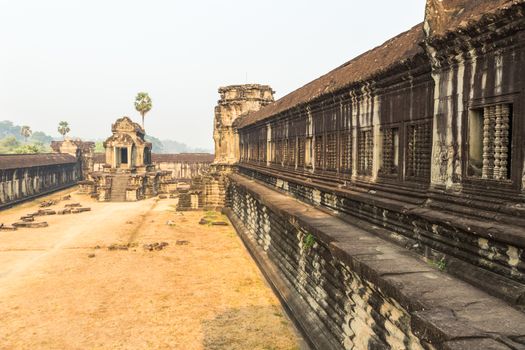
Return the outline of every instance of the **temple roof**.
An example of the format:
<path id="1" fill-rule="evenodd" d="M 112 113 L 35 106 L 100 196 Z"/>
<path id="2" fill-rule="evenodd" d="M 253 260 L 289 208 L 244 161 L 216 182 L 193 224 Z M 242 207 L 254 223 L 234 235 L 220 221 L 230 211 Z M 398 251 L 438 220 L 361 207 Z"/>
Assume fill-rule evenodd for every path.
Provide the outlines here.
<path id="1" fill-rule="evenodd" d="M 521 4 L 525 3 L 525 0 L 427 0 L 425 23 L 425 28 L 431 37 L 440 37 L 452 32 L 464 29 L 476 23 L 483 17 L 493 16 L 506 10 L 515 5 Z"/>
<path id="2" fill-rule="evenodd" d="M 0 170 L 14 169 L 19 168 L 34 167 L 62 164 L 77 163 L 77 158 L 73 156 L 68 154 L 52 153 L 46 153 L 42 154 L 0 154 Z"/>
<path id="3" fill-rule="evenodd" d="M 262 108 L 258 111 L 249 113 L 236 120 L 237 127 L 243 127 L 265 119 L 273 115 L 283 112 L 296 106 L 313 100 L 323 95 L 335 92 L 345 87 L 365 81 L 409 60 L 424 51 L 421 45 L 424 39 L 423 23 L 420 23 L 409 30 L 400 34 L 381 45 L 356 57 L 348 62 L 276 101 Z"/>

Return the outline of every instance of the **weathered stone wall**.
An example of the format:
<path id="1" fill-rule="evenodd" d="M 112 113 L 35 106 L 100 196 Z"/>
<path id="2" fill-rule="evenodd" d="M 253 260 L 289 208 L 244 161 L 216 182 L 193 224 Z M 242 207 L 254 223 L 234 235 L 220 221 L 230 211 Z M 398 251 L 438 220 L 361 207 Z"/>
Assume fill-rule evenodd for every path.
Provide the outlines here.
<path id="1" fill-rule="evenodd" d="M 499 6 L 490 1 L 430 0 L 425 22 L 365 53 L 260 110 L 238 117 L 232 131 L 239 134 L 240 159 L 229 179 L 227 209 L 241 236 L 292 310 L 305 334 L 312 332 L 314 341 L 322 339 L 318 348 L 377 348 L 502 349 L 523 347 L 523 323 L 510 334 L 498 337 L 522 318 L 525 307 L 525 153 L 523 111 L 525 48 L 525 0 L 498 0 Z M 385 242 L 397 246 L 395 256 L 375 258 Z M 428 280 L 422 260 L 442 271 Z M 427 291 L 408 302 L 402 294 L 410 290 Z M 280 192 L 282 198 L 267 191 L 269 187 Z M 496 304 L 505 309 L 500 313 L 492 308 Z M 368 234 L 353 234 L 357 227 Z M 482 306 L 478 311 L 470 309 L 479 302 Z M 403 269 L 404 263 L 420 270 Z M 364 302 L 355 301 L 355 294 L 363 297 Z M 472 335 L 486 326 L 484 334 Z M 401 262 L 410 255 L 411 262 Z M 383 307 L 393 312 L 384 314 Z M 511 324 L 508 317 L 517 317 Z"/>
<path id="2" fill-rule="evenodd" d="M 370 193 L 348 189 L 335 189 L 329 186 L 316 185 L 293 177 L 243 166 L 239 168 L 239 173 L 258 180 L 274 188 L 287 193 L 298 199 L 329 211 L 334 214 L 351 223 L 359 221 L 373 225 L 373 232 L 433 261 L 441 261 L 445 270 L 519 307 L 525 307 L 525 261 L 521 253 L 525 247 L 525 242 L 521 236 L 524 221 L 501 215 L 499 224 L 494 224 L 494 220 L 474 216 L 478 210 L 463 206 L 464 215 L 459 215 L 461 204 L 430 202 L 426 203 L 422 193 L 415 192 L 395 195 L 379 191 Z M 470 199 L 464 198 L 464 206 Z"/>
<path id="3" fill-rule="evenodd" d="M 220 88 L 219 91 L 221 98 L 215 108 L 214 133 L 213 135 L 215 144 L 215 163 L 226 164 L 232 164 L 239 160 L 239 145 L 238 136 L 232 125 L 239 116 L 247 112 L 259 110 L 262 107 L 274 101 L 273 96 L 274 92 L 269 86 L 254 84 L 246 84 L 244 85 L 234 85 Z"/>
<path id="4" fill-rule="evenodd" d="M 384 295 L 379 288 L 368 281 L 364 281 L 347 265 L 333 256 L 326 244 L 318 240 L 309 244 L 306 237 L 313 237 L 301 224 L 272 211 L 246 190 L 234 183 L 231 187 L 232 211 L 243 224 L 249 239 L 268 255 L 286 281 L 300 296 L 309 309 L 308 316 L 312 318 L 309 322 L 313 329 L 322 325 L 325 333 L 321 342 L 324 349 L 344 347 L 346 349 L 384 349 L 388 348 L 407 349 L 424 349 L 410 328 L 410 318 L 407 312 L 395 301 Z"/>
<path id="5" fill-rule="evenodd" d="M 171 172 L 174 179 L 181 180 L 189 180 L 197 176 L 201 176 L 209 171 L 209 163 L 197 163 L 175 162 L 160 162 L 162 163 L 155 162 L 156 169 L 160 170 L 169 171 Z"/>
<path id="6" fill-rule="evenodd" d="M 516 4 L 513 11 L 503 7 L 498 15 L 497 24 L 493 23 L 494 19 L 488 16 L 473 24 L 467 32 L 451 32 L 445 37 L 432 35 L 433 16 L 427 16 L 425 23 L 429 34 L 426 41 L 427 49 L 433 67 L 432 76 L 435 85 L 434 96 L 432 186 L 439 190 L 463 191 L 473 193 L 483 191 L 488 195 L 512 198 L 525 191 L 524 155 L 523 139 L 524 129 L 519 117 L 523 114 L 522 93 L 524 87 L 525 43 L 523 15 Z"/>
<path id="7" fill-rule="evenodd" d="M 305 336 L 316 349 L 511 349 L 523 347 L 523 338 L 517 335 L 525 334 L 525 327 L 521 323 L 525 316 L 502 301 L 492 297 L 461 281 L 450 277 L 396 245 L 380 238 L 369 231 L 347 223 L 329 214 L 304 204 L 239 175 L 233 174 L 229 188 L 231 208 L 226 211 L 244 242 L 271 282 Z M 490 310 L 488 314 L 481 310 Z"/>
<path id="8" fill-rule="evenodd" d="M 40 155 L 0 155 L 0 208 L 4 207 L 41 195 L 60 189 L 75 185 L 80 178 L 81 172 L 77 158 L 66 154 L 42 154 Z"/>
<path id="9" fill-rule="evenodd" d="M 239 119 L 241 158 L 238 168 L 240 172 L 287 192 L 297 198 L 343 216 L 350 221 L 358 219 L 374 224 L 377 232 L 428 258 L 443 261 L 448 271 L 523 308 L 525 285 L 525 241 L 523 237 L 525 210 L 523 178 L 525 146 L 523 139 L 525 124 L 521 121 L 523 93 L 523 68 L 525 61 L 523 6 L 507 7 L 498 17 L 482 15 L 480 24 L 470 23 L 471 29 L 442 37 L 424 36 L 423 28 L 431 24 L 417 26 L 307 85 L 269 106 Z M 381 67 L 387 54 L 394 54 L 393 50 L 406 50 L 402 61 L 392 63 L 382 71 L 369 71 L 368 64 L 373 57 Z M 326 83 L 329 93 L 318 93 Z M 367 80 L 351 80 L 370 74 Z"/>

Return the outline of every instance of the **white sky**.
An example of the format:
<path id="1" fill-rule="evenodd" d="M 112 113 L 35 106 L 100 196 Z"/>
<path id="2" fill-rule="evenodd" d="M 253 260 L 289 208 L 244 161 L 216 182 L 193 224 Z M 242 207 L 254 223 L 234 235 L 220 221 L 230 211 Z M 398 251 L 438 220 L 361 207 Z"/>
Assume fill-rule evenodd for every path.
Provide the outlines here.
<path id="1" fill-rule="evenodd" d="M 279 98 L 363 52 L 372 48 L 423 20 L 425 0 L 324 0 L 269 0 L 261 1 L 239 0 L 150 1 L 122 0 L 0 0 L 0 120 L 10 120 L 17 124 L 26 124 L 56 137 L 59 120 L 69 120 L 73 135 L 85 138 L 104 138 L 110 135 L 110 124 L 119 116 L 128 115 L 138 122 L 140 117 L 132 105 L 137 91 L 148 91 L 153 100 L 153 109 L 146 117 L 146 132 L 162 139 L 173 139 L 195 147 L 213 148 L 212 131 L 214 107 L 218 99 L 217 87 L 231 84 L 258 83 L 271 85 Z"/>

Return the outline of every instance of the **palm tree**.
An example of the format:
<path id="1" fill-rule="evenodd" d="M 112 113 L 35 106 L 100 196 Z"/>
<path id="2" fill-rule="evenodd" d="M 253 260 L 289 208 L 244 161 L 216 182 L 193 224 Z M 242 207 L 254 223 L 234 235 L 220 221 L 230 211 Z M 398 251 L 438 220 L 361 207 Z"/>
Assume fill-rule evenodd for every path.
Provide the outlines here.
<path id="1" fill-rule="evenodd" d="M 142 118 L 142 126 L 144 130 L 144 118 L 145 114 L 151 110 L 152 106 L 152 101 L 150 97 L 147 92 L 139 92 L 136 97 L 135 100 L 135 107 L 137 111 L 141 114 Z"/>
<path id="2" fill-rule="evenodd" d="M 25 125 L 21 127 L 20 135 L 24 137 L 25 143 L 27 143 L 27 138 L 31 136 L 32 134 L 32 132 L 30 126 Z"/>
<path id="3" fill-rule="evenodd" d="M 59 124 L 58 129 L 58 131 L 63 137 L 65 141 L 65 138 L 66 134 L 70 132 L 70 130 L 69 125 L 67 121 L 61 121 Z"/>

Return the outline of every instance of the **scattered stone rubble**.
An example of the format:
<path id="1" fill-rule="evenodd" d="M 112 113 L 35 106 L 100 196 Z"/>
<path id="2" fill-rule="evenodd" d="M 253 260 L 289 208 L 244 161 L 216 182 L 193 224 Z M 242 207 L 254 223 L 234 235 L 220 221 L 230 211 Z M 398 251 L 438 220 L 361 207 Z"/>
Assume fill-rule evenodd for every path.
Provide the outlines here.
<path id="1" fill-rule="evenodd" d="M 159 251 L 165 249 L 163 248 L 169 245 L 167 242 L 156 242 L 154 243 L 148 244 L 144 244 L 143 246 L 144 250 L 149 251 Z"/>
<path id="2" fill-rule="evenodd" d="M 131 248 L 137 247 L 137 243 L 129 243 L 125 244 L 111 244 L 108 248 L 109 251 L 124 250 L 126 251 L 130 249 Z"/>
<path id="3" fill-rule="evenodd" d="M 74 203 L 66 204 L 64 208 L 55 210 L 50 208 L 49 207 L 58 203 L 56 200 L 48 200 L 40 203 L 39 206 L 45 209 L 40 209 L 37 211 L 20 217 L 20 220 L 14 223 L 10 227 L 0 222 L 0 230 L 4 231 L 15 230 L 20 227 L 23 228 L 38 228 L 45 227 L 49 226 L 47 222 L 43 221 L 39 222 L 35 221 L 35 217 L 41 216 L 56 215 L 75 214 L 84 212 L 91 211 L 91 208 L 87 207 L 82 207 L 81 203 Z M 72 197 L 68 195 L 64 197 L 63 196 L 63 200 L 68 200 Z"/>
<path id="4" fill-rule="evenodd" d="M 41 208 L 49 207 L 58 203 L 54 200 L 49 200 L 47 201 L 41 202 L 40 205 Z"/>

